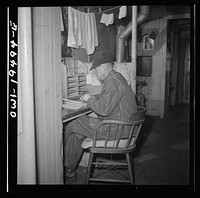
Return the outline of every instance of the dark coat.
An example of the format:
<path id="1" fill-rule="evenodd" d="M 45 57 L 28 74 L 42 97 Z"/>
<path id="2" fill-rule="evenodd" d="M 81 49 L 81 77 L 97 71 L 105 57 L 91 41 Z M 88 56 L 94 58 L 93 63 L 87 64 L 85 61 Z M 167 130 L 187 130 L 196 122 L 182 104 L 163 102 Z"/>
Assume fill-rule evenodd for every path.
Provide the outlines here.
<path id="1" fill-rule="evenodd" d="M 100 118 L 105 119 L 128 121 L 133 113 L 137 112 L 137 107 L 134 93 L 133 93 L 131 88 L 127 83 L 127 82 L 123 76 L 119 73 L 113 70 L 108 74 L 108 76 L 104 83 L 100 94 L 98 98 L 93 97 L 89 98 L 87 102 L 87 106 L 91 108 Z"/>
<path id="2" fill-rule="evenodd" d="M 131 88 L 127 83 L 127 82 L 123 76 L 119 73 L 113 70 L 108 74 L 108 76 L 105 80 L 100 94 L 97 98 L 93 97 L 89 98 L 87 102 L 87 106 L 89 107 L 98 115 L 99 119 L 93 118 L 89 120 L 91 128 L 92 127 L 96 127 L 101 120 L 114 120 L 129 121 L 133 113 L 137 112 L 137 107 L 136 103 L 135 96 Z M 105 126 L 101 133 L 102 133 L 101 136 L 104 136 L 104 130 L 106 131 L 107 130 L 106 126 Z M 117 129 L 113 128 L 112 127 L 113 131 Z M 127 130 L 129 129 L 125 129 L 125 131 Z"/>

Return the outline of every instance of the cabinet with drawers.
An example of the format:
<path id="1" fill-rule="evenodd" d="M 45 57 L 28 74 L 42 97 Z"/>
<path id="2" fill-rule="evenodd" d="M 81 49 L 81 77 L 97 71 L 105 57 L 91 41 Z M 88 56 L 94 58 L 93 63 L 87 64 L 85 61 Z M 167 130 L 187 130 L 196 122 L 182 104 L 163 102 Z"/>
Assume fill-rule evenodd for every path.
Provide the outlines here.
<path id="1" fill-rule="evenodd" d="M 78 73 L 80 74 L 68 75 L 67 76 L 67 98 L 71 99 L 74 98 L 80 97 L 82 95 L 87 93 L 86 84 L 86 75 L 83 73 Z"/>

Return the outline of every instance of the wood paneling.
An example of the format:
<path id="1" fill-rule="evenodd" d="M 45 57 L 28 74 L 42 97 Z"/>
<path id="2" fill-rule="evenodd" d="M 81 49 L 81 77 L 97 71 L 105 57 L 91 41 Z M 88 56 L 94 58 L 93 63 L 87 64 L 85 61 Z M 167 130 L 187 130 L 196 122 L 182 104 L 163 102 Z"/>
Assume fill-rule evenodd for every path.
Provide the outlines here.
<path id="1" fill-rule="evenodd" d="M 36 184 L 36 167 L 35 144 L 35 134 L 34 107 L 33 84 L 33 70 L 32 47 L 32 38 L 31 15 L 31 8 L 18 8 L 18 26 L 19 32 L 18 65 L 18 109 L 17 107 L 18 113 L 18 123 L 17 130 L 18 134 L 17 149 L 17 184 Z"/>
<path id="2" fill-rule="evenodd" d="M 166 57 L 166 49 L 167 27 L 167 20 L 164 18 L 163 18 L 155 20 L 147 22 L 149 23 L 144 23 L 142 29 L 141 28 L 142 36 L 146 34 L 150 35 L 150 34 L 154 27 L 158 30 L 158 34 L 154 41 L 154 49 L 152 50 L 144 50 L 143 47 L 143 43 L 138 41 L 137 46 L 137 55 L 140 56 L 152 56 L 152 76 L 150 77 L 145 77 L 145 79 L 148 83 L 146 87 L 144 87 L 145 93 L 149 94 L 147 95 L 145 94 L 148 99 L 147 103 L 148 105 L 148 113 L 151 115 L 158 115 L 162 117 L 163 117 L 164 113 L 164 107 L 165 85 L 165 79 Z"/>
<path id="3" fill-rule="evenodd" d="M 36 117 L 36 135 L 37 157 L 37 162 L 38 180 L 39 184 L 57 184 L 62 183 L 62 160 L 60 156 L 61 152 L 60 148 L 61 144 L 62 136 L 61 105 L 62 100 L 61 79 L 61 40 L 60 17 L 60 12 L 59 8 L 50 7 L 52 8 L 44 7 L 33 8 L 33 29 L 34 37 L 33 35 L 34 47 L 34 64 L 35 86 L 35 95 Z"/>
<path id="4" fill-rule="evenodd" d="M 141 42 L 137 43 L 137 55 L 140 56 L 144 56 L 163 55 L 164 44 L 166 39 L 166 32 L 167 24 L 165 19 L 157 19 L 144 24 L 142 28 L 142 35 L 148 34 L 149 36 L 154 27 L 155 28 L 158 30 L 158 34 L 154 41 L 154 49 L 152 50 L 144 50 L 143 47 L 143 43 Z"/>

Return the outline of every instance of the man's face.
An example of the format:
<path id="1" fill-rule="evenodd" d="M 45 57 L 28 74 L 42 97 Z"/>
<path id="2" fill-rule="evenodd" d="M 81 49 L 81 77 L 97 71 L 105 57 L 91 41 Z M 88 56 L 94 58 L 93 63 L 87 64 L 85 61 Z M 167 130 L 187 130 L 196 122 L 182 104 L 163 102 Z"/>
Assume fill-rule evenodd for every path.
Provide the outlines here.
<path id="1" fill-rule="evenodd" d="M 94 69 L 94 73 L 99 81 L 102 82 L 104 81 L 106 77 L 105 72 L 106 69 L 103 63 L 102 65 L 101 65 Z"/>

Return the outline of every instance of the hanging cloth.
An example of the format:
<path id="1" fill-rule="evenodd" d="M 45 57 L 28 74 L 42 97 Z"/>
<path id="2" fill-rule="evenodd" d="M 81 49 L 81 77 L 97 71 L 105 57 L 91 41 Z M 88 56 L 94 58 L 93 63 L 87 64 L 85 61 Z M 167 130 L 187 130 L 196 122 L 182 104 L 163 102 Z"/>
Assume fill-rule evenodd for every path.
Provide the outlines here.
<path id="1" fill-rule="evenodd" d="M 80 48 L 78 47 L 82 45 L 81 30 L 80 26 L 81 28 L 80 20 L 81 16 L 80 11 L 77 10 L 71 7 L 68 7 L 68 35 L 67 44 L 69 47 Z"/>
<path id="2" fill-rule="evenodd" d="M 120 19 L 126 17 L 127 13 L 127 6 L 121 6 L 120 9 L 118 18 Z"/>
<path id="3" fill-rule="evenodd" d="M 105 14 L 103 13 L 101 18 L 100 23 L 103 23 L 107 26 L 111 25 L 112 23 L 113 25 L 114 19 L 114 14 L 113 13 L 109 14 Z"/>
<path id="4" fill-rule="evenodd" d="M 97 32 L 96 19 L 94 13 L 83 13 L 82 11 L 81 16 L 81 25 L 82 41 L 82 45 L 79 47 L 86 49 L 86 51 L 88 55 L 93 54 L 96 46 L 98 46 L 98 37 Z"/>
<path id="5" fill-rule="evenodd" d="M 88 33 L 86 37 L 86 39 L 90 42 L 87 42 L 87 46 L 86 48 L 87 54 L 93 54 L 95 50 L 95 47 L 98 46 L 98 37 L 97 32 L 96 21 L 94 13 L 89 13 L 88 16 L 89 14 L 88 25 Z"/>
<path id="6" fill-rule="evenodd" d="M 80 48 L 78 47 L 86 49 L 86 51 L 88 55 L 93 54 L 96 46 L 98 46 L 98 39 L 96 23 L 96 19 L 94 13 L 88 13 L 82 12 L 70 7 L 68 7 L 68 40 L 67 44 L 69 47 Z"/>

